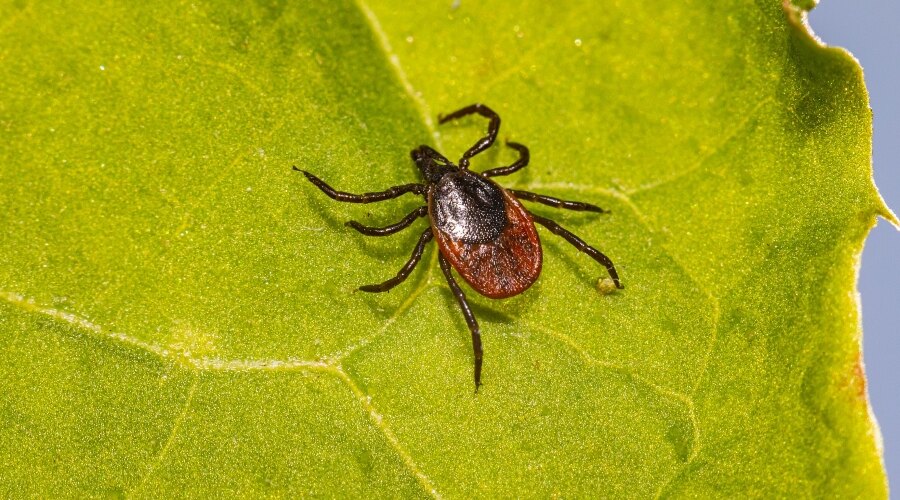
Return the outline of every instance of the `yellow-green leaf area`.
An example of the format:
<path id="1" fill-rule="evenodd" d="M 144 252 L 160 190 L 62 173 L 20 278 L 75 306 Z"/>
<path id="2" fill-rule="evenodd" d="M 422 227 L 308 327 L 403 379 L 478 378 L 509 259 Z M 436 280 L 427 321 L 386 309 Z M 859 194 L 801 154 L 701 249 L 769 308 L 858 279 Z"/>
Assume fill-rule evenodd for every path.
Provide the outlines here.
<path id="1" fill-rule="evenodd" d="M 408 5 L 379 1 L 129 4 L 113 1 L 68 6 L 22 1 L 0 3 L 0 225 L 0 354 L 0 492 L 5 496 L 598 496 L 887 496 L 861 365 L 855 279 L 861 245 L 877 214 L 890 217 L 870 179 L 871 118 L 859 67 L 846 52 L 821 47 L 804 30 L 797 7 L 777 2 L 523 2 L 513 6 L 462 1 Z M 395 222 L 422 202 L 410 196 L 371 206 L 332 202 L 290 168 L 294 164 L 349 192 L 374 191 L 419 179 L 408 151 L 427 143 L 455 159 L 485 131 L 482 119 L 437 126 L 436 115 L 475 102 L 486 102 L 504 118 L 500 136 L 530 146 L 531 165 L 500 184 L 601 205 L 610 214 L 579 214 L 533 205 L 534 212 L 556 220 L 614 259 L 626 289 L 608 293 L 602 267 L 540 227 L 545 256 L 542 279 L 523 296 L 491 301 L 465 288 L 485 337 L 484 387 L 473 394 L 471 341 L 465 322 L 438 267 L 434 244 L 406 283 L 383 295 L 360 294 L 355 287 L 392 277 L 404 263 L 427 220 L 391 238 L 365 238 L 342 225 L 352 219 L 374 226 Z M 515 155 L 499 144 L 472 162 L 475 170 L 511 163 Z"/>

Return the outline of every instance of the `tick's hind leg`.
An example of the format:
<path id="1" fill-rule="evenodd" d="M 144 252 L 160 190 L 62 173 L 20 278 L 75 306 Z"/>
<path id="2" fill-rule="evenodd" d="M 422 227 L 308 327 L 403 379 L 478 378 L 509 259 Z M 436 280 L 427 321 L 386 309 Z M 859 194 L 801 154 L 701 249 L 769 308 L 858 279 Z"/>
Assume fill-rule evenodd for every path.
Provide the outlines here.
<path id="1" fill-rule="evenodd" d="M 378 284 L 366 285 L 359 287 L 359 291 L 372 292 L 384 292 L 389 290 L 401 283 L 407 278 L 420 260 L 425 246 L 433 237 L 431 226 L 422 233 L 414 250 L 410 258 L 397 274 L 395 277 Z"/>
<path id="2" fill-rule="evenodd" d="M 544 226 L 555 234 L 561 236 L 583 253 L 585 253 L 600 263 L 605 266 L 616 287 L 620 289 L 624 287 L 620 283 L 619 277 L 612 261 L 604 254 L 589 245 L 574 234 L 564 228 L 554 221 L 532 214 L 534 221 Z"/>
<path id="3" fill-rule="evenodd" d="M 425 186 L 421 184 L 408 184 L 392 187 L 384 191 L 359 194 L 354 194 L 338 191 L 314 175 L 306 171 L 300 169 L 294 166 L 293 169 L 303 173 L 306 178 L 328 196 L 333 199 L 338 201 L 356 203 L 371 203 L 399 197 L 404 194 L 409 193 L 423 194 L 425 191 Z"/>
<path id="4" fill-rule="evenodd" d="M 468 168 L 470 158 L 478 154 L 491 146 L 494 142 L 499 131 L 500 123 L 500 119 L 499 115 L 488 107 L 480 103 L 476 103 L 465 107 L 446 115 L 439 115 L 438 119 L 440 124 L 472 114 L 478 114 L 490 120 L 487 135 L 480 139 L 470 148 L 466 151 L 460 160 L 459 166 L 464 169 Z"/>
<path id="5" fill-rule="evenodd" d="M 530 158 L 529 151 L 527 147 L 519 143 L 506 141 L 506 145 L 519 153 L 519 160 L 508 166 L 495 168 L 483 172 L 482 174 L 488 177 L 509 175 L 523 168 L 528 165 Z"/>
<path id="6" fill-rule="evenodd" d="M 582 202 L 564 200 L 549 196 L 539 194 L 527 191 L 509 189 L 507 190 L 517 198 L 540 203 L 554 207 L 576 211 L 587 211 L 599 213 L 608 213 L 608 211 L 594 205 Z"/>
<path id="7" fill-rule="evenodd" d="M 477 392 L 481 384 L 480 380 L 481 376 L 483 353 L 479 325 L 470 308 L 463 292 L 453 277 L 450 264 L 442 255 L 439 255 L 439 263 L 451 289 L 459 304 L 471 333 L 474 353 L 474 371 L 475 391 Z"/>
<path id="8" fill-rule="evenodd" d="M 346 224 L 347 226 L 355 229 L 361 233 L 370 236 L 387 236 L 398 232 L 408 227 L 417 219 L 427 214 L 427 206 L 421 206 L 406 216 L 398 222 L 384 227 L 375 227 L 367 226 L 355 221 L 348 221 Z"/>

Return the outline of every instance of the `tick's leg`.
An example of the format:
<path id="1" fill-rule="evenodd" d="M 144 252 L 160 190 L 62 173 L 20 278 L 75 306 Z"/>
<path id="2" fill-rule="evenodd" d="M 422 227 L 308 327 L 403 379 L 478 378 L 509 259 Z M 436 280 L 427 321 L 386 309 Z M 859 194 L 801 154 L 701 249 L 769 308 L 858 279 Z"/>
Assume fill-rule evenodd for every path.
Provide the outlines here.
<path id="1" fill-rule="evenodd" d="M 468 168 L 469 164 L 469 159 L 483 151 L 493 144 L 499 131 L 500 123 L 500 118 L 498 114 L 483 104 L 478 103 L 470 105 L 446 115 L 439 115 L 438 118 L 440 124 L 472 114 L 479 114 L 490 120 L 488 127 L 488 134 L 479 140 L 470 148 L 466 151 L 460 160 L 459 166 L 464 169 Z"/>
<path id="2" fill-rule="evenodd" d="M 528 165 L 530 157 L 529 151 L 527 147 L 521 144 L 507 141 L 505 145 L 519 152 L 519 159 L 511 165 L 504 167 L 500 167 L 488 170 L 482 173 L 484 175 L 488 177 L 509 175 L 523 168 Z"/>
<path id="3" fill-rule="evenodd" d="M 433 233 L 430 226 L 421 235 L 415 248 L 410 258 L 396 276 L 380 284 L 366 285 L 359 287 L 359 291 L 372 292 L 384 292 L 389 290 L 401 283 L 406 279 L 415 267 L 421 258 L 425 246 L 433 237 Z"/>
<path id="4" fill-rule="evenodd" d="M 554 197 L 548 196 L 526 191 L 507 189 L 511 193 L 517 198 L 540 203 L 554 207 L 559 208 L 577 211 L 587 211 L 599 213 L 608 213 L 608 211 L 594 205 L 582 202 L 562 200 Z"/>
<path id="5" fill-rule="evenodd" d="M 474 371 L 475 391 L 477 392 L 481 382 L 480 382 L 482 366 L 483 353 L 479 326 L 468 304 L 464 294 L 453 277 L 450 265 L 443 255 L 439 255 L 439 263 L 451 289 L 459 304 L 471 333 L 474 353 Z"/>
<path id="6" fill-rule="evenodd" d="M 408 227 L 417 219 L 426 215 L 428 210 L 426 206 L 421 206 L 396 223 L 385 227 L 372 227 L 363 225 L 355 221 L 348 221 L 346 225 L 355 229 L 361 233 L 370 236 L 387 236 L 398 232 Z"/>
<path id="7" fill-rule="evenodd" d="M 360 194 L 353 194 L 336 190 L 309 172 L 300 169 L 294 166 L 293 169 L 303 173 L 307 179 L 332 199 L 343 202 L 358 203 L 371 203 L 399 197 L 404 194 L 409 193 L 423 194 L 425 191 L 425 186 L 421 184 L 408 184 L 392 187 L 384 191 Z"/>
<path id="8" fill-rule="evenodd" d="M 418 162 L 423 157 L 432 159 L 438 163 L 445 165 L 449 165 L 451 162 L 441 154 L 432 148 L 426 145 L 421 145 L 416 149 L 411 151 L 411 156 L 414 162 Z"/>
<path id="9" fill-rule="evenodd" d="M 532 214 L 534 221 L 544 226 L 554 233 L 562 237 L 582 252 L 590 256 L 601 264 L 605 266 L 616 287 L 616 288 L 624 288 L 620 283 L 618 275 L 613 263 L 607 256 L 586 243 L 577 236 L 564 228 L 554 221 Z"/>

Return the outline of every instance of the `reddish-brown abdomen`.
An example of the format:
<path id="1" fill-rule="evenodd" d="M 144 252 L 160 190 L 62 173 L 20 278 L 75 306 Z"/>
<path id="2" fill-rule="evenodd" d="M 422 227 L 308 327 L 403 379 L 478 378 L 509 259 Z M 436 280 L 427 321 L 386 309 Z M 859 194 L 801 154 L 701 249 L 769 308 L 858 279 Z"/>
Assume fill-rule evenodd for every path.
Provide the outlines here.
<path id="1" fill-rule="evenodd" d="M 542 251 L 539 238 L 532 218 L 518 200 L 501 188 L 503 194 L 508 224 L 494 240 L 481 243 L 466 243 L 452 238 L 432 223 L 433 230 L 441 253 L 473 289 L 485 296 L 496 299 L 510 297 L 523 292 L 533 284 L 540 274 L 542 263 Z"/>

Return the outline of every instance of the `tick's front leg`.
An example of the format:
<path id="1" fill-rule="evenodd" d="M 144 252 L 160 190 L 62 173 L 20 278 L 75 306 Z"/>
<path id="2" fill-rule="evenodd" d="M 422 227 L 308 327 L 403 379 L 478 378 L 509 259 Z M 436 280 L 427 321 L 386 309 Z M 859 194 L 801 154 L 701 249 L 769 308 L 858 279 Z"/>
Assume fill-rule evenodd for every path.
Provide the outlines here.
<path id="1" fill-rule="evenodd" d="M 355 203 L 371 203 L 396 198 L 404 194 L 409 193 L 423 194 L 425 191 L 425 186 L 421 184 L 408 184 L 392 187 L 384 191 L 359 194 L 354 194 L 335 190 L 335 189 L 314 175 L 306 171 L 300 169 L 295 166 L 292 169 L 303 173 L 306 178 L 328 196 L 336 201 Z"/>
<path id="2" fill-rule="evenodd" d="M 480 139 L 464 153 L 460 160 L 459 165 L 462 169 L 467 169 L 471 158 L 490 147 L 494 142 L 500 129 L 500 118 L 498 114 L 485 105 L 476 103 L 455 111 L 447 115 L 439 115 L 439 124 L 473 114 L 478 114 L 489 119 L 488 131 L 487 135 Z"/>

